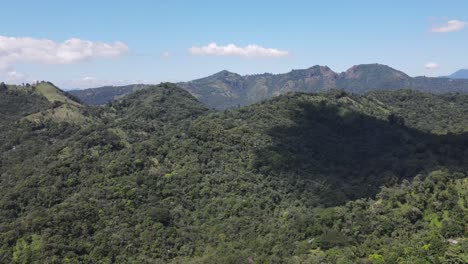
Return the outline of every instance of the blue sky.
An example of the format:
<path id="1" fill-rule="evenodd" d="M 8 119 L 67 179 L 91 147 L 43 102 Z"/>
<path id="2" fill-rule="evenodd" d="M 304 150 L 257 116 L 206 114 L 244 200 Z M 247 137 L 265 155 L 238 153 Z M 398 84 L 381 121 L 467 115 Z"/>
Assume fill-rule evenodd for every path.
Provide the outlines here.
<path id="1" fill-rule="evenodd" d="M 177 1 L 116 1 L 33 1 L 15 0 L 2 3 L 0 37 L 0 77 L 10 82 L 18 82 L 32 80 L 51 80 L 66 89 L 98 86 L 102 84 L 122 84 L 134 82 L 156 83 L 163 81 L 185 81 L 209 75 L 224 69 L 243 74 L 249 74 L 269 72 L 278 73 L 318 65 L 327 65 L 337 72 L 343 71 L 356 64 L 369 63 L 383 63 L 414 76 L 419 75 L 436 76 L 449 74 L 461 68 L 468 68 L 468 1 L 366 1 L 251 1 Z M 71 44 L 62 45 L 68 39 L 79 39 Z M 210 48 L 209 43 L 217 43 Z"/>

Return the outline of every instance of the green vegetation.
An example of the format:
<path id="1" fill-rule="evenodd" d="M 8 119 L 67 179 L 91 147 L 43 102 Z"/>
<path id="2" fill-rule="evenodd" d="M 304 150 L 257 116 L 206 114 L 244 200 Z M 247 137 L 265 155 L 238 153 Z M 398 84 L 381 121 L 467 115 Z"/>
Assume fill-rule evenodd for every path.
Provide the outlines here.
<path id="1" fill-rule="evenodd" d="M 453 133 L 458 134 L 468 131 L 468 95 L 458 93 L 437 95 L 418 92 L 410 90 L 402 90 L 400 91 L 391 91 L 371 92 L 368 96 L 379 100 L 387 106 L 391 107 L 392 111 L 405 119 L 407 124 L 418 129 L 437 134 L 442 134 Z"/>
<path id="2" fill-rule="evenodd" d="M 468 259 L 468 240 L 466 236 L 466 232 L 468 217 L 468 209 L 464 205 L 468 200 L 468 182 L 465 174 L 451 173 L 445 170 L 439 170 L 431 173 L 426 177 L 417 176 L 411 183 L 405 181 L 401 184 L 391 188 L 385 188 L 377 195 L 376 200 L 357 200 L 340 207 L 323 209 L 312 213 L 313 222 L 318 223 L 318 229 L 331 229 L 314 238 L 310 244 L 309 248 L 313 248 L 308 257 L 303 258 L 303 262 L 322 263 L 363 263 L 366 256 L 371 263 L 466 263 Z"/>
<path id="3" fill-rule="evenodd" d="M 150 87 L 149 85 L 135 84 L 136 85 L 116 86 L 107 86 L 95 88 L 80 90 L 76 90 L 70 91 L 70 95 L 71 94 L 87 104 L 92 105 L 102 105 L 118 99 L 122 97 L 127 94 L 134 92 L 138 90 Z"/>
<path id="4" fill-rule="evenodd" d="M 55 102 L 66 103 L 70 105 L 77 106 L 79 106 L 79 103 L 68 98 L 65 94 L 52 84 L 47 82 L 43 82 L 38 84 L 34 88 L 35 91 L 47 98 L 50 102 L 54 103 Z"/>
<path id="5" fill-rule="evenodd" d="M 335 89 L 341 89 L 352 93 L 363 94 L 374 91 L 408 89 L 434 94 L 461 92 L 468 93 L 468 80 L 459 79 L 455 80 L 444 78 L 411 77 L 386 65 L 374 64 L 355 65 L 344 73 L 336 73 L 326 66 L 314 66 L 308 69 L 296 70 L 282 74 L 263 74 L 242 76 L 238 74 L 226 71 L 222 71 L 213 75 L 200 79 L 177 84 L 182 88 L 188 91 L 202 102 L 211 108 L 221 110 L 248 105 L 283 94 L 290 92 L 306 92 L 310 93 L 325 92 Z M 149 86 L 135 85 L 128 86 L 95 88 L 91 89 L 71 91 L 71 93 L 87 104 L 94 105 L 103 104 L 119 98 L 124 95 Z"/>
<path id="6" fill-rule="evenodd" d="M 467 100 L 466 96 L 432 95 L 403 91 L 375 93 L 360 96 L 334 90 L 320 94 L 290 93 L 248 106 L 219 112 L 211 111 L 185 90 L 168 83 L 140 90 L 100 107 L 84 107 L 69 97 L 60 103 L 49 101 L 51 94 L 63 94 L 58 90 L 45 92 L 35 86 L 0 88 L 0 263 L 465 263 L 468 257 L 468 171 Z M 83 118 L 64 118 L 62 107 Z"/>

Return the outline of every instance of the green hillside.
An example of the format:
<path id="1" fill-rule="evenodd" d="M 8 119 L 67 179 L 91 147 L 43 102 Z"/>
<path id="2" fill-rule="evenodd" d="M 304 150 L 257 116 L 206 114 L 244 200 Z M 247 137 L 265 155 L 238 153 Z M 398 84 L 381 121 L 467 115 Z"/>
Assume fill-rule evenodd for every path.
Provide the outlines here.
<path id="1" fill-rule="evenodd" d="M 456 93 L 436 95 L 409 90 L 401 90 L 399 91 L 387 91 L 371 92 L 368 96 L 380 101 L 392 109 L 393 112 L 403 117 L 408 125 L 418 129 L 437 134 L 456 133 L 468 132 L 468 95 L 464 94 Z"/>
<path id="2" fill-rule="evenodd" d="M 400 263 L 462 263 L 468 258 L 468 200 L 466 174 L 468 170 L 468 136 L 466 132 L 468 99 L 464 96 L 432 95 L 401 91 L 354 95 L 334 90 L 324 93 L 289 93 L 248 106 L 219 112 L 211 111 L 188 92 L 172 84 L 167 83 L 139 90 L 102 107 L 84 107 L 63 101 L 61 105 L 78 109 L 86 122 L 70 122 L 50 113 L 59 104 L 50 102 L 50 94 L 32 87 L 0 88 L 0 108 L 8 119 L 2 120 L 0 182 L 0 263 Z M 30 117 L 38 112 L 50 117 L 36 122 Z"/>
<path id="3" fill-rule="evenodd" d="M 118 99 L 122 97 L 127 94 L 143 89 L 150 87 L 150 85 L 134 84 L 135 85 L 115 86 L 107 86 L 95 88 L 86 89 L 82 90 L 73 90 L 68 92 L 82 101 L 90 105 L 102 105 Z"/>
<path id="4" fill-rule="evenodd" d="M 34 88 L 35 91 L 46 98 L 47 98 L 48 101 L 52 103 L 56 102 L 65 103 L 75 106 L 79 106 L 81 105 L 77 102 L 67 97 L 65 93 L 52 84 L 45 82 L 41 82 L 43 83 L 38 83 Z"/>

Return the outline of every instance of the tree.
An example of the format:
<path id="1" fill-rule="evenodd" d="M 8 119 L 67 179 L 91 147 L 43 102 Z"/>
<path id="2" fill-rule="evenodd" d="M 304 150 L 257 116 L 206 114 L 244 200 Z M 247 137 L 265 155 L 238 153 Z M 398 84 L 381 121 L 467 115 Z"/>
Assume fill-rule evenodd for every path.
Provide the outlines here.
<path id="1" fill-rule="evenodd" d="M 388 114 L 387 120 L 388 120 L 390 124 L 400 126 L 404 126 L 405 124 L 405 120 L 404 118 L 393 113 L 389 115 Z"/>
<path id="2" fill-rule="evenodd" d="M 0 85 L 0 91 L 5 90 L 7 90 L 7 87 L 5 83 L 3 82 L 1 82 Z"/>

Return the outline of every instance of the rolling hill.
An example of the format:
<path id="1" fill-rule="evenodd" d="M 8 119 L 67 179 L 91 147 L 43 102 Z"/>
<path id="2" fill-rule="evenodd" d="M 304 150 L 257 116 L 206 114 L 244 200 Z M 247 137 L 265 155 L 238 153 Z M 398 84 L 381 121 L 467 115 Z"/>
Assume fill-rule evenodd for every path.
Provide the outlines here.
<path id="1" fill-rule="evenodd" d="M 131 93 L 135 91 L 149 87 L 148 85 L 140 84 L 133 84 L 135 85 L 117 86 L 107 86 L 95 88 L 80 90 L 73 90 L 68 92 L 83 102 L 90 105 L 102 105 L 120 98 L 125 95 Z"/>
<path id="2" fill-rule="evenodd" d="M 187 91 L 169 83 L 147 87 L 99 107 L 82 106 L 51 84 L 43 83 L 32 87 L 0 86 L 0 112 L 8 119 L 1 119 L 0 214 L 0 262 L 9 263 L 279 263 L 395 262 L 402 261 L 413 263 L 420 261 L 450 263 L 466 259 L 468 198 L 466 177 L 468 137 L 467 96 L 426 94 L 412 91 L 380 91 L 359 95 L 334 90 L 324 93 L 287 93 L 251 105 L 219 112 L 210 110 Z M 50 114 L 51 110 L 64 105 L 84 116 L 87 122 L 75 122 Z M 26 117 L 42 112 L 49 118 L 33 119 Z M 235 82 L 237 76 L 222 72 L 223 78 Z M 315 69 L 325 75 L 330 73 L 325 69 Z M 360 75 L 357 68 L 351 75 Z"/>

